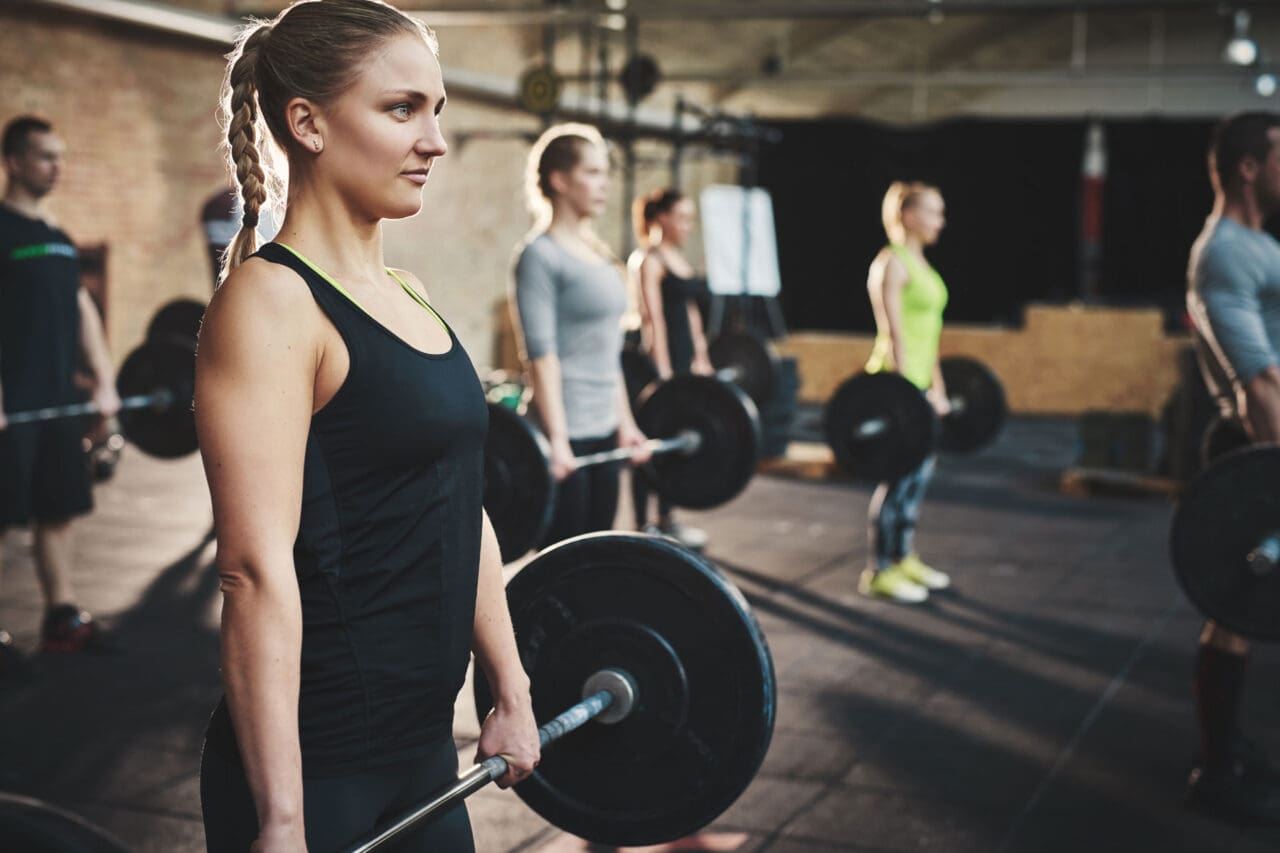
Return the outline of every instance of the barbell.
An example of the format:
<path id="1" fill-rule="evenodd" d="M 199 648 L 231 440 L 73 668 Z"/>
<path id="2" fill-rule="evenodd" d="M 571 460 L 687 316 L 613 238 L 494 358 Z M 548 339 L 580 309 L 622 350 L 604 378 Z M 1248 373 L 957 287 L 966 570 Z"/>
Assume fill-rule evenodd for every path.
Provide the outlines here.
<path id="1" fill-rule="evenodd" d="M 638 470 L 651 481 L 655 491 L 676 506 L 700 509 L 722 505 L 740 494 L 754 474 L 761 446 L 759 420 L 755 406 L 740 388 L 710 377 L 680 376 L 649 386 L 635 408 L 639 428 L 651 438 L 644 446 L 654 455 L 649 463 Z M 550 471 L 550 445 L 535 426 L 505 405 L 491 403 L 489 429 L 485 449 L 485 508 L 497 535 L 504 562 L 511 562 L 538 545 L 549 526 L 555 502 L 556 482 Z M 605 451 L 576 458 L 578 467 L 625 461 L 640 452 L 633 447 Z"/>
<path id="2" fill-rule="evenodd" d="M 1189 599 L 1205 616 L 1239 634 L 1256 640 L 1280 640 L 1280 500 L 1280 446 L 1264 445 L 1239 448 L 1220 457 L 1190 482 L 1173 513 L 1170 530 L 1170 553 L 1173 570 Z"/>
<path id="3" fill-rule="evenodd" d="M 899 373 L 861 373 L 840 384 L 824 411 L 824 432 L 839 464 L 853 475 L 875 481 L 893 481 L 911 472 L 938 449 L 953 452 L 972 452 L 991 443 L 999 435 L 1008 413 L 1003 387 L 991 369 L 968 357 L 951 357 L 941 360 L 943 379 L 952 412 L 940 419 L 923 392 Z"/>
<path id="4" fill-rule="evenodd" d="M 198 448 L 191 405 L 194 384 L 195 340 L 172 335 L 146 340 L 127 356 L 117 376 L 117 392 L 121 399 L 120 424 L 123 435 L 147 454 L 161 458 L 176 458 L 193 452 Z M 92 401 L 8 413 L 4 416 L 11 426 L 98 414 L 100 408 Z"/>
<path id="5" fill-rule="evenodd" d="M 755 776 L 769 747 L 776 711 L 776 682 L 766 640 L 741 593 L 708 560 L 658 536 L 600 533 L 576 537 L 548 548 L 516 574 L 506 589 L 522 665 L 530 677 L 534 717 L 552 720 L 539 730 L 540 742 L 555 749 L 514 792 L 551 824 L 594 843 L 613 846 L 648 845 L 672 841 L 703 828 L 732 804 Z M 418 824 L 453 809 L 467 796 L 508 772 L 505 760 L 496 755 L 458 774 L 458 780 L 345 849 L 349 853 L 368 853 Z M 475 674 L 476 711 L 482 722 L 493 704 L 490 689 L 478 667 Z"/>
<path id="6" fill-rule="evenodd" d="M 781 372 L 781 360 L 776 350 L 769 341 L 750 334 L 738 332 L 726 332 L 714 339 L 708 349 L 708 356 L 715 370 L 714 377 L 738 386 L 759 406 L 767 403 L 775 392 Z M 660 378 L 655 364 L 648 355 L 636 349 L 629 347 L 622 351 L 622 367 L 629 398 L 635 403 L 646 388 Z"/>

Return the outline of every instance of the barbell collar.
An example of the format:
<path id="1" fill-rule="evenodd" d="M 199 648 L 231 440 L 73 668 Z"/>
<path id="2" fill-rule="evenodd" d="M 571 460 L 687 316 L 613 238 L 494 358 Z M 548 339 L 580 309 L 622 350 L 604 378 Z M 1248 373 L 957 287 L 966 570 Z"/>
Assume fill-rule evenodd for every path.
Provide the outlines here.
<path id="1" fill-rule="evenodd" d="M 583 687 L 583 700 L 604 690 L 612 696 L 611 704 L 596 717 L 597 722 L 610 725 L 620 722 L 628 716 L 634 708 L 637 700 L 638 688 L 633 678 L 623 670 L 612 668 L 606 668 L 589 677 Z"/>
<path id="2" fill-rule="evenodd" d="M 1246 562 L 1251 572 L 1256 576 L 1264 576 L 1274 572 L 1280 562 L 1280 531 L 1275 531 L 1264 537 L 1255 548 L 1246 555 Z"/>
<path id="3" fill-rule="evenodd" d="M 575 457 L 574 461 L 579 468 L 616 461 L 624 461 L 632 458 L 644 449 L 654 455 L 679 452 L 690 456 L 700 448 L 702 441 L 701 436 L 693 430 L 681 431 L 678 436 L 668 439 L 650 439 L 638 446 L 630 447 L 623 447 Z"/>
<path id="4" fill-rule="evenodd" d="M 417 807 L 403 814 L 385 828 L 345 849 L 345 853 L 368 853 L 397 837 L 415 825 L 452 809 L 467 797 L 508 772 L 510 764 L 500 755 L 493 755 L 459 775 L 456 782 Z M 598 679 L 607 686 L 589 695 L 540 727 L 538 731 L 540 746 L 545 747 L 603 714 L 620 698 L 627 706 L 627 714 L 634 705 L 634 682 L 620 670 L 603 670 L 590 678 L 588 684 Z"/>
<path id="5" fill-rule="evenodd" d="M 887 423 L 884 419 L 878 418 L 871 418 L 861 423 L 854 431 L 855 436 L 861 440 L 871 439 L 883 434 L 887 428 Z"/>

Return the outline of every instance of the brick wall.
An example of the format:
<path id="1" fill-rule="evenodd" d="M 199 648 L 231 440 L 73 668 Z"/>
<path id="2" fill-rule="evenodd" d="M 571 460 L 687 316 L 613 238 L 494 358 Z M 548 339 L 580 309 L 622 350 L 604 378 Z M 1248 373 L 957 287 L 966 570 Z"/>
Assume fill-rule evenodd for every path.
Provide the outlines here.
<path id="1" fill-rule="evenodd" d="M 106 243 L 109 248 L 107 273 L 110 292 L 109 332 L 117 358 L 142 337 L 149 314 L 163 301 L 179 295 L 208 296 L 210 276 L 198 216 L 201 204 L 222 182 L 223 171 L 215 153 L 219 138 L 213 113 L 223 63 L 217 51 L 178 39 L 157 38 L 136 30 L 92 24 L 73 16 L 4 8 L 0 14 L 0 123 L 28 110 L 45 114 L 54 121 L 68 148 L 62 182 L 49 199 L 54 213 L 78 244 Z"/>

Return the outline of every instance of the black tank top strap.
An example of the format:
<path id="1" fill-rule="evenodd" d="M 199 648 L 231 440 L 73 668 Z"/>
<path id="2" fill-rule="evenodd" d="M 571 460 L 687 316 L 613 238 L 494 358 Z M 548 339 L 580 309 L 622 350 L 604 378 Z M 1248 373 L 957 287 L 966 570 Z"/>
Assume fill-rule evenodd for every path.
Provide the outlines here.
<path id="1" fill-rule="evenodd" d="M 335 326 L 350 349 L 359 337 L 355 325 L 365 322 L 361 316 L 364 312 L 358 306 L 305 261 L 293 252 L 278 243 L 270 242 L 261 247 L 253 256 L 285 266 L 295 271 L 309 287 L 316 302 Z"/>

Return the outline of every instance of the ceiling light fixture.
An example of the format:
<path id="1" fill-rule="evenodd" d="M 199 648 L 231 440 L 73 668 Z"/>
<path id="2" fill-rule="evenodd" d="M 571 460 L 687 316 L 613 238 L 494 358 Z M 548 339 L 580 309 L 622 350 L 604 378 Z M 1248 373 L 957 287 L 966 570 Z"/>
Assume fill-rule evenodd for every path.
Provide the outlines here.
<path id="1" fill-rule="evenodd" d="M 1231 64 L 1242 66 L 1251 66 L 1258 60 L 1258 45 L 1248 34 L 1251 19 L 1248 10 L 1238 9 L 1233 14 L 1232 22 L 1233 28 L 1233 35 L 1226 45 L 1224 52 L 1224 60 Z"/>
<path id="2" fill-rule="evenodd" d="M 1270 98 L 1276 93 L 1278 86 L 1277 75 L 1270 73 L 1264 73 L 1257 77 L 1255 83 L 1255 90 L 1259 96 L 1266 98 Z"/>

